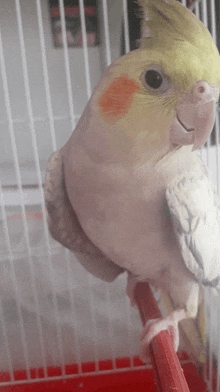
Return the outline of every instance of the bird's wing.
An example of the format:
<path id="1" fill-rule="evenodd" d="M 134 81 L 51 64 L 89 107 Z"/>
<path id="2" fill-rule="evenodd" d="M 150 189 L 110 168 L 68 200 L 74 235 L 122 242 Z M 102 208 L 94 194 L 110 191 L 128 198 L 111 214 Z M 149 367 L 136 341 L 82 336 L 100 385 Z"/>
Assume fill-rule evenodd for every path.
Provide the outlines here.
<path id="1" fill-rule="evenodd" d="M 196 280 L 204 286 L 210 286 L 220 289 L 220 204 L 212 182 L 204 165 L 202 163 L 191 171 L 183 173 L 170 183 L 166 191 L 166 196 L 172 219 L 175 233 L 177 238 L 185 265 L 195 277 Z"/>
<path id="2" fill-rule="evenodd" d="M 90 273 L 99 278 L 106 281 L 113 281 L 118 275 L 124 271 L 109 259 L 92 243 L 83 230 L 80 224 L 76 214 L 71 205 L 66 191 L 63 167 L 62 152 L 58 149 L 49 159 L 46 172 L 45 187 L 45 198 L 49 230 L 54 239 L 58 241 L 67 248 L 74 252 L 81 263 Z"/>
<path id="3" fill-rule="evenodd" d="M 220 205 L 219 200 L 216 194 L 214 185 L 206 168 L 202 162 L 190 171 L 178 175 L 168 186 L 166 192 L 167 201 L 171 215 L 175 232 L 185 265 L 195 277 L 196 280 L 204 286 L 208 286 L 219 289 L 220 267 Z M 199 362 L 204 362 L 205 354 L 205 326 L 204 293 L 201 289 L 199 308 L 195 319 L 184 320 L 180 324 L 180 335 L 182 339 L 182 346 L 192 358 Z M 171 299 L 165 293 L 161 291 L 160 295 L 162 307 L 166 313 L 170 313 L 173 308 Z"/>

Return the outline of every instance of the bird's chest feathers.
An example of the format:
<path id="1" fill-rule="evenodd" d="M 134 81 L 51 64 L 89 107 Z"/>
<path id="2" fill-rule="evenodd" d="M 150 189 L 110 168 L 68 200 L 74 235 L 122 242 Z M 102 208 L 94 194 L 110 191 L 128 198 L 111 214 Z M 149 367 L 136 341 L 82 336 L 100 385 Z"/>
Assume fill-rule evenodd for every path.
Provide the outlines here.
<path id="1" fill-rule="evenodd" d="M 165 194 L 165 189 L 163 184 L 159 180 L 150 170 L 145 175 L 139 173 L 135 173 L 131 168 L 116 164 L 108 165 L 95 163 L 88 166 L 86 165 L 74 168 L 71 174 L 74 185 L 68 193 L 79 214 L 83 216 L 88 220 L 93 218 L 96 221 L 105 224 L 124 214 L 129 215 L 138 214 L 138 210 L 143 208 L 147 210 L 148 203 L 158 197 L 158 195 Z M 67 192 L 69 184 L 67 183 Z"/>
<path id="2" fill-rule="evenodd" d="M 74 186 L 71 190 L 67 184 L 67 190 L 72 204 L 79 218 L 81 224 L 84 230 L 91 240 L 106 254 L 113 260 L 119 264 L 126 267 L 129 259 L 137 258 L 139 252 L 139 257 L 144 259 L 144 254 L 147 250 L 155 253 L 159 243 L 164 244 L 165 248 L 168 242 L 172 242 L 172 225 L 165 199 L 165 187 L 161 178 L 153 174 L 149 169 L 144 176 L 143 172 L 135 172 L 129 169 L 118 165 L 106 166 L 95 165 L 95 166 L 76 168 L 72 174 L 74 182 Z"/>

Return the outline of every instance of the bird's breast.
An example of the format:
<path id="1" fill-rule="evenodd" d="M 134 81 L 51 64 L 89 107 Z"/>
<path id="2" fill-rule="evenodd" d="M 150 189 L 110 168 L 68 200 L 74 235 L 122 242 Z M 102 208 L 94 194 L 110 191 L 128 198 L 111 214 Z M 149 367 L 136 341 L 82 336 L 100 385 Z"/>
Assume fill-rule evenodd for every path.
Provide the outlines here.
<path id="1" fill-rule="evenodd" d="M 120 167 L 106 167 L 98 165 L 85 165 L 86 159 L 83 165 L 72 165 L 66 169 L 66 186 L 69 198 L 73 207 L 77 214 L 82 227 L 87 235 L 96 246 L 100 249 L 113 261 L 120 266 L 129 270 L 137 276 L 153 277 L 158 276 L 158 272 L 175 257 L 180 258 L 174 234 L 171 220 L 165 197 L 165 187 L 157 178 L 153 178 L 153 173 L 146 173 L 146 177 L 137 175 L 128 168 Z"/>

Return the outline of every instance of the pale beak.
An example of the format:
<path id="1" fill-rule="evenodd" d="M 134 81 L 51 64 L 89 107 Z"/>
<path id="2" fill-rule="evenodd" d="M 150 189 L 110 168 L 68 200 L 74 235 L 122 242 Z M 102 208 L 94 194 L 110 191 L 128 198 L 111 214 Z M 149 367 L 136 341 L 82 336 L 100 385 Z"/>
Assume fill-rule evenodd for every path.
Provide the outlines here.
<path id="1" fill-rule="evenodd" d="M 204 81 L 199 81 L 194 85 L 190 94 L 177 106 L 176 115 L 170 127 L 170 140 L 173 144 L 180 145 L 188 145 L 193 144 L 193 151 L 199 148 L 205 143 L 212 131 L 215 119 L 215 105 L 218 99 L 219 93 L 219 87 L 215 85 L 211 85 Z"/>

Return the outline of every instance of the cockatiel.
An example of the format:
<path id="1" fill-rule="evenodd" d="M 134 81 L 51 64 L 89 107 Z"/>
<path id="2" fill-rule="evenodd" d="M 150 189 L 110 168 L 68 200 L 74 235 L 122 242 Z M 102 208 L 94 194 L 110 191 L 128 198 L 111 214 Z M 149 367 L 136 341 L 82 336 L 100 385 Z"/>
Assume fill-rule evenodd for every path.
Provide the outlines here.
<path id="1" fill-rule="evenodd" d="M 48 164 L 45 187 L 45 197 L 50 232 L 55 239 L 75 253 L 86 269 L 103 280 L 112 281 L 123 271 L 128 271 L 128 293 L 133 300 L 135 282 L 145 281 L 166 293 L 172 303 L 173 311 L 161 320 L 155 320 L 146 326 L 142 335 L 143 350 L 158 331 L 173 326 L 174 346 L 177 351 L 179 341 L 178 322 L 196 316 L 200 300 L 199 287 L 203 285 L 219 288 L 220 266 L 220 224 L 219 211 L 213 188 L 196 150 L 205 143 L 213 127 L 216 102 L 219 96 L 220 74 L 219 54 L 210 34 L 194 14 L 175 0 L 138 0 L 143 10 L 142 38 L 138 49 L 123 56 L 106 69 L 71 137 L 65 146 L 51 156 Z"/>

